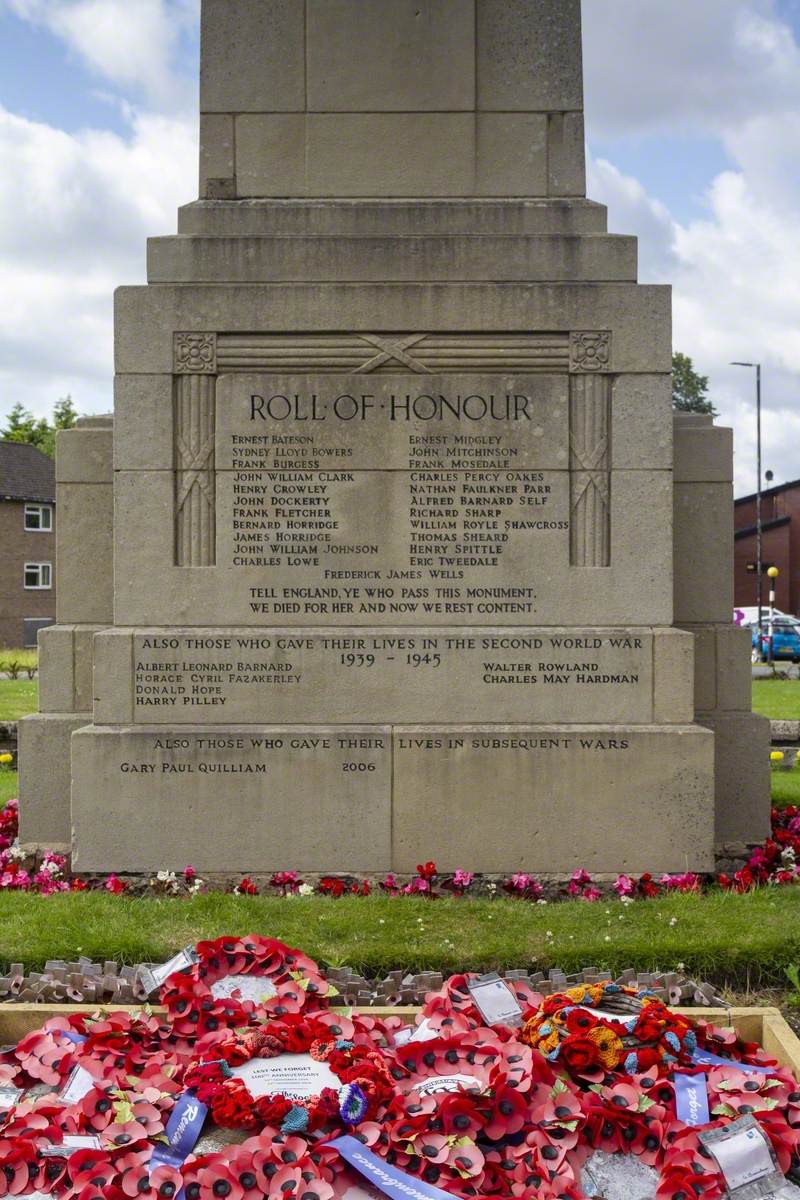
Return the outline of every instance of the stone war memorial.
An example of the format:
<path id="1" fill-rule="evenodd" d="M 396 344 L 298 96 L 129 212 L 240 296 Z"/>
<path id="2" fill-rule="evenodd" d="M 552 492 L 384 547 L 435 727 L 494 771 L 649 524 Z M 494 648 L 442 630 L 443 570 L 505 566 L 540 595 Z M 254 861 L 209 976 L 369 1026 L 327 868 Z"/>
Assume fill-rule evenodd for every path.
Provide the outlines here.
<path id="1" fill-rule="evenodd" d="M 148 284 L 117 291 L 115 411 L 59 435 L 58 624 L 41 633 L 41 712 L 21 724 L 21 839 L 28 845 L 70 844 L 75 871 L 230 871 L 409 872 L 428 858 L 445 870 L 567 872 L 711 871 L 720 848 L 762 840 L 769 833 L 768 723 L 750 712 L 749 632 L 732 626 L 732 434 L 707 418 L 672 413 L 670 288 L 638 284 L 636 239 L 608 234 L 605 208 L 586 199 L 580 0 L 204 0 L 202 18 L 200 199 L 180 209 L 177 236 L 154 237 L 148 245 Z"/>

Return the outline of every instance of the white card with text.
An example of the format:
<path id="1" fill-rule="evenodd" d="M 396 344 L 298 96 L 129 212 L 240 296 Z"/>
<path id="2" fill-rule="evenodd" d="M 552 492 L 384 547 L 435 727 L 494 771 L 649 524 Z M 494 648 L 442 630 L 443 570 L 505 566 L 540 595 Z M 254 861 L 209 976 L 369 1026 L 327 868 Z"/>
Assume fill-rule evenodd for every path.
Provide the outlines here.
<path id="1" fill-rule="evenodd" d="M 279 1094 L 291 1100 L 304 1100 L 320 1094 L 323 1089 L 332 1088 L 338 1091 L 342 1083 L 326 1063 L 314 1060 L 309 1054 L 284 1054 L 272 1059 L 256 1058 L 240 1066 L 232 1068 L 232 1075 L 243 1080 L 251 1094 L 256 1098 L 264 1096 Z"/>

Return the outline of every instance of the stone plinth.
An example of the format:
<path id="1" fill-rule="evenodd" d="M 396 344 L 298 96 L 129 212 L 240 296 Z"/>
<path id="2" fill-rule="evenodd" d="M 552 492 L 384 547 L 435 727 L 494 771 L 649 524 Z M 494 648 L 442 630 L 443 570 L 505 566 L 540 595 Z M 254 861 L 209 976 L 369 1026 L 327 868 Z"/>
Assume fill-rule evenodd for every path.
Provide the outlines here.
<path id="1" fill-rule="evenodd" d="M 714 753 L 748 717 L 742 640 L 731 634 L 728 559 L 720 546 L 730 505 L 730 444 L 719 430 L 684 439 L 674 475 L 669 288 L 637 284 L 636 239 L 608 235 L 605 209 L 585 199 L 579 0 L 203 0 L 200 200 L 181 209 L 178 234 L 149 242 L 147 285 L 117 292 L 112 571 L 110 564 L 109 458 L 87 457 L 58 525 L 72 541 L 62 568 L 84 586 L 45 643 L 43 704 L 73 720 L 89 696 L 88 645 L 93 651 L 92 713 L 72 737 L 72 843 L 78 869 L 245 871 L 406 871 L 432 855 L 443 869 L 609 872 L 710 870 L 714 851 Z M 733 799 L 732 773 L 716 753 L 723 788 L 716 837 L 767 820 L 762 796 Z M 67 828 L 64 781 L 46 808 Z M 687 582 L 699 560 L 714 567 L 698 593 Z M 97 547 L 102 579 L 82 554 L 82 536 Z M 84 461 L 62 440 L 65 472 Z M 43 829 L 30 792 L 23 820 Z"/>
<path id="2" fill-rule="evenodd" d="M 571 871 L 578 862 L 595 873 L 642 872 L 656 861 L 664 871 L 712 870 L 712 810 L 705 801 L 713 787 L 713 735 L 697 726 L 657 727 L 570 725 L 402 726 L 288 726 L 94 727 L 78 731 L 73 737 L 75 868 L 82 871 L 182 869 L 189 860 L 200 872 L 274 871 L 291 862 L 298 870 L 354 872 L 411 871 L 428 855 L 446 872 L 466 864 L 485 873 L 524 870 L 557 874 Z M 104 821 L 95 783 L 105 779 L 115 819 Z M 630 812 L 635 809 L 648 838 L 630 838 Z M 212 810 L 219 815 L 211 838 L 208 820 Z"/>
<path id="3" fill-rule="evenodd" d="M 751 631 L 733 626 L 733 431 L 715 427 L 711 418 L 695 414 L 675 414 L 675 540 L 676 544 L 675 619 L 695 636 L 695 719 L 715 733 L 716 843 L 720 849 L 726 844 L 760 842 L 770 833 L 769 720 L 752 713 L 750 655 Z"/>

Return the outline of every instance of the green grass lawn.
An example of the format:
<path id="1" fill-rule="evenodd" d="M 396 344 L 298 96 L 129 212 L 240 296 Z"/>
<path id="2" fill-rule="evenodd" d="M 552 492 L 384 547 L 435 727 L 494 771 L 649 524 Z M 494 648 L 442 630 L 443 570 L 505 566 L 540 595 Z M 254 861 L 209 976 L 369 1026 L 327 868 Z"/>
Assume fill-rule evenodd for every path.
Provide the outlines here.
<path id="1" fill-rule="evenodd" d="M 773 771 L 771 779 L 772 783 L 772 800 L 776 807 L 782 808 L 788 805 L 800 805 L 800 767 L 796 767 L 792 772 Z"/>
<path id="2" fill-rule="evenodd" d="M 0 773 L 0 809 L 11 799 L 16 797 L 18 793 L 18 775 L 16 771 L 10 771 L 2 770 Z"/>
<path id="3" fill-rule="evenodd" d="M 21 679 L 13 680 L 0 678 L 0 722 L 9 721 L 15 721 L 38 710 L 38 684 L 36 680 Z"/>
<path id="4" fill-rule="evenodd" d="M 8 893 L 0 893 L 0 965 L 21 961 L 30 969 L 40 968 L 48 957 L 69 959 L 81 953 L 96 960 L 163 961 L 184 945 L 225 933 L 242 934 L 253 931 L 279 937 L 330 965 L 349 965 L 375 977 L 393 969 L 487 970 L 512 966 L 543 970 L 557 965 L 568 971 L 590 964 L 617 972 L 625 967 L 675 969 L 741 989 L 781 985 L 784 965 L 800 961 L 800 888 L 737 895 L 715 892 L 705 897 L 680 896 L 631 904 L 570 902 L 544 906 L 514 901 L 393 899 L 382 896 L 344 899 L 255 897 L 209 894 L 184 901 L 135 899 L 92 893 L 45 898 Z"/>
<path id="5" fill-rule="evenodd" d="M 774 678 L 765 678 L 752 680 L 753 710 L 771 719 L 778 720 L 800 720 L 800 680 L 786 680 Z"/>

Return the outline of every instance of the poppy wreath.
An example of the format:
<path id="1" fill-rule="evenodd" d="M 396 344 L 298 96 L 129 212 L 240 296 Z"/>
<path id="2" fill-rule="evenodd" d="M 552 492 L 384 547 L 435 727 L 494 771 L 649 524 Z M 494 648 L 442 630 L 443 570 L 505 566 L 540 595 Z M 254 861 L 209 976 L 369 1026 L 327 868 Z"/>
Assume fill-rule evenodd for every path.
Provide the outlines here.
<path id="1" fill-rule="evenodd" d="M 698 1045 L 697 1035 L 688 1020 L 674 1013 L 651 995 L 608 982 L 596 984 L 584 984 L 547 997 L 536 1014 L 527 1021 L 520 1036 L 523 1042 L 538 1050 L 552 1062 L 558 1061 L 571 1075 L 584 1078 L 591 1077 L 592 1073 L 617 1072 L 632 1075 L 663 1065 L 690 1064 Z M 608 1003 L 628 1007 L 629 1013 L 621 1011 L 619 1017 L 591 1011 Z"/>
<path id="2" fill-rule="evenodd" d="M 240 1033 L 232 1033 L 218 1040 L 186 1070 L 183 1082 L 209 1109 L 217 1126 L 255 1130 L 269 1127 L 284 1134 L 312 1134 L 339 1127 L 352 1128 L 368 1117 L 376 1117 L 393 1095 L 394 1088 L 384 1056 L 372 1043 L 369 1031 L 359 1031 L 357 1023 L 332 1013 L 306 1015 L 293 1014 Z M 340 1088 L 323 1088 L 319 1095 L 302 1100 L 275 1093 L 255 1098 L 242 1079 L 232 1075 L 232 1069 L 255 1059 L 275 1058 L 285 1054 L 305 1054 L 318 1062 L 325 1063 L 340 1082 Z"/>
<path id="3" fill-rule="evenodd" d="M 546 1131 L 545 1111 L 557 1078 L 545 1059 L 515 1041 L 503 1042 L 486 1029 L 405 1046 L 396 1052 L 391 1072 L 398 1089 L 383 1127 L 378 1132 L 376 1150 L 391 1163 L 426 1182 L 467 1197 L 493 1193 L 509 1195 L 527 1171 L 511 1146 L 519 1143 L 530 1130 L 532 1120 L 543 1119 L 539 1149 L 547 1145 L 546 1157 L 555 1162 L 563 1158 L 560 1127 L 551 1139 Z M 566 1118 L 578 1120 L 581 1102 L 570 1084 L 559 1084 L 568 1097 L 569 1108 L 560 1109 L 557 1116 L 546 1110 L 554 1129 Z"/>
<path id="4" fill-rule="evenodd" d="M 440 1031 L 443 1036 L 485 1026 L 485 1021 L 473 998 L 469 985 L 481 977 L 475 973 L 464 973 L 451 976 L 438 991 L 427 994 L 421 1015 L 433 1029 Z M 543 1000 L 541 993 L 537 992 L 526 981 L 505 981 L 524 1013 L 539 1008 Z M 495 1033 L 504 1040 L 515 1035 L 508 1026 L 496 1026 Z"/>
<path id="5" fill-rule="evenodd" d="M 345 1176 L 344 1165 L 337 1152 L 323 1145 L 310 1146 L 297 1136 L 272 1136 L 264 1132 L 240 1144 L 228 1146 L 213 1154 L 193 1157 L 180 1169 L 160 1166 L 151 1178 L 151 1186 L 156 1189 L 165 1182 L 183 1190 L 186 1200 L 261 1200 L 265 1197 L 277 1195 L 293 1200 L 330 1200 L 339 1193 L 338 1182 Z"/>
<path id="6" fill-rule="evenodd" d="M 206 1033 L 228 1028 L 235 1028 L 285 1014 L 324 1008 L 337 991 L 322 976 L 316 963 L 309 957 L 277 940 L 250 935 L 241 938 L 225 937 L 197 944 L 197 963 L 172 974 L 161 987 L 160 998 L 168 1013 L 173 1035 L 194 1040 Z M 223 982 L 245 976 L 264 981 L 266 996 L 260 1001 L 250 1000 L 233 990 L 231 994 L 223 994 Z"/>

